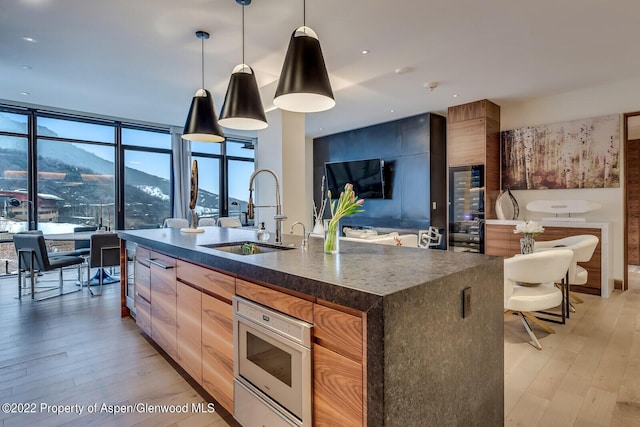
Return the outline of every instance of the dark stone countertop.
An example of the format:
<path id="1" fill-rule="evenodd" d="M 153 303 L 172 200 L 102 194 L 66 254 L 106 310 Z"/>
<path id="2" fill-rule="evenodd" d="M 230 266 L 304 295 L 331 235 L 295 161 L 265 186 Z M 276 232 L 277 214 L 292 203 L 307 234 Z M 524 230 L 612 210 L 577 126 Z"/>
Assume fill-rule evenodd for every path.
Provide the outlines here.
<path id="1" fill-rule="evenodd" d="M 283 235 L 284 245 L 296 245 L 295 249 L 246 256 L 233 254 L 201 246 L 208 244 L 247 241 L 257 242 L 256 230 L 212 227 L 204 227 L 205 233 L 185 233 L 173 228 L 118 231 L 119 237 L 179 258 L 215 268 L 243 279 L 268 283 L 366 312 L 385 297 L 415 287 L 424 285 L 442 278 L 489 262 L 496 257 L 474 254 L 346 241 L 340 241 L 340 253 L 336 255 L 323 254 L 323 238 L 310 237 L 307 250 L 300 248 L 301 236 Z M 273 234 L 269 243 L 274 243 Z"/>

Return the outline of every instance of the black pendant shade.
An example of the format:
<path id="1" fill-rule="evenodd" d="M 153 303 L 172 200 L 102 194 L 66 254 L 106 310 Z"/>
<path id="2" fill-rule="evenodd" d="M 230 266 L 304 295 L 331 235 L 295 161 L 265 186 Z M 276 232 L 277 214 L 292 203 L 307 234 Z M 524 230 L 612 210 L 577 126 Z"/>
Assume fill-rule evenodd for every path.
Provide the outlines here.
<path id="1" fill-rule="evenodd" d="M 333 107 L 335 102 L 320 44 L 315 32 L 307 27 L 299 27 L 292 35 L 290 41 L 276 91 L 273 103 L 280 109 L 303 113 L 324 111 Z"/>
<path id="2" fill-rule="evenodd" d="M 204 89 L 199 89 L 193 98 L 186 121 L 182 137 L 183 139 L 208 142 L 222 142 L 225 138 L 221 128 L 218 123 L 213 103 L 213 99 L 209 91 Z"/>
<path id="3" fill-rule="evenodd" d="M 220 117 L 219 124 L 227 128 L 243 130 L 258 130 L 266 128 L 268 125 L 254 73 L 252 68 L 244 63 L 234 68 L 226 94 Z"/>

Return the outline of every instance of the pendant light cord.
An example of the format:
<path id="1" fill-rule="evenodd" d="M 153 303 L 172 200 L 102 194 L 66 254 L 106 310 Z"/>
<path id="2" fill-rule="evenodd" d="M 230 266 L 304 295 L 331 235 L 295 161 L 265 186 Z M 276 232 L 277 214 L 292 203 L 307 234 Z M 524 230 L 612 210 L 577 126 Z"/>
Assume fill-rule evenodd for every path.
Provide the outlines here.
<path id="1" fill-rule="evenodd" d="M 245 64 L 245 6 L 243 3 L 242 8 L 242 63 Z"/>
<path id="2" fill-rule="evenodd" d="M 306 26 L 306 0 L 303 0 L 303 26 Z"/>
<path id="3" fill-rule="evenodd" d="M 203 90 L 205 86 L 204 85 L 204 37 L 202 37 L 201 40 L 201 68 L 202 84 L 202 88 Z"/>

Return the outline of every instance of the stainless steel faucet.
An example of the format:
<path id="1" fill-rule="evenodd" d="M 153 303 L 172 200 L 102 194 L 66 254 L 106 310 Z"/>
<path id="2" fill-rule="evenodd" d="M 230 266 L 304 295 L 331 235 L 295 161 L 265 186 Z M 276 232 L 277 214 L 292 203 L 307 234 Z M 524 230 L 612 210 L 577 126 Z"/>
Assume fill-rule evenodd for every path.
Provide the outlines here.
<path id="1" fill-rule="evenodd" d="M 282 214 L 282 209 L 280 199 L 279 181 L 275 171 L 265 168 L 254 171 L 250 178 L 249 189 L 248 211 L 247 215 L 248 219 L 254 219 L 254 208 L 272 207 L 276 207 L 276 213 L 273 218 L 276 222 L 276 231 L 275 244 L 282 244 L 282 222 L 288 218 Z M 252 196 L 255 177 L 262 172 L 268 172 L 274 177 L 275 183 L 276 205 L 263 205 L 257 206 L 253 204 Z"/>
<path id="2" fill-rule="evenodd" d="M 306 248 L 307 246 L 308 240 L 308 236 L 306 232 L 306 229 L 305 224 L 299 221 L 296 221 L 291 225 L 290 230 L 290 234 L 293 234 L 293 229 L 295 225 L 301 225 L 303 229 L 303 233 L 302 248 Z"/>

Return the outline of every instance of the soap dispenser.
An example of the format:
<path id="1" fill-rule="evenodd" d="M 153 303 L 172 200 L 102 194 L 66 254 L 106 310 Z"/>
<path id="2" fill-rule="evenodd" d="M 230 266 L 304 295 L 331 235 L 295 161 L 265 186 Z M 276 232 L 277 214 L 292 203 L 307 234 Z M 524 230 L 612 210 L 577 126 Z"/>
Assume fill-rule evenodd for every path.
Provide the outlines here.
<path id="1" fill-rule="evenodd" d="M 269 240 L 270 234 L 266 229 L 265 227 L 265 223 L 261 221 L 261 225 L 257 235 L 258 240 L 262 242 L 266 242 Z"/>

